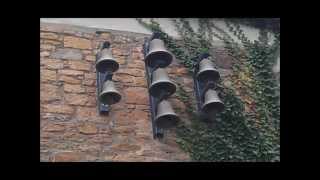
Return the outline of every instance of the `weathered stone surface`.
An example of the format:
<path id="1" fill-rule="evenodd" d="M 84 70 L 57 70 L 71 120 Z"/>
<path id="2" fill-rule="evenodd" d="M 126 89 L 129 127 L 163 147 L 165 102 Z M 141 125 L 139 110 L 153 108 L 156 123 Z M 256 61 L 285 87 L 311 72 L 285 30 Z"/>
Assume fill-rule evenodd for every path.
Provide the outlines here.
<path id="1" fill-rule="evenodd" d="M 125 143 L 126 144 L 116 144 L 111 146 L 111 150 L 116 151 L 116 152 L 119 151 L 130 151 L 130 152 L 139 150 L 141 147 L 138 145 L 133 145 Z"/>
<path id="2" fill-rule="evenodd" d="M 134 83 L 134 87 L 135 86 L 147 87 L 147 79 L 143 77 L 136 77 L 132 80 L 134 80 L 133 85 Z"/>
<path id="3" fill-rule="evenodd" d="M 80 49 L 92 49 L 91 41 L 87 39 L 77 37 L 73 36 L 65 36 L 64 39 L 64 47 L 68 47 Z"/>
<path id="4" fill-rule="evenodd" d="M 134 110 L 129 114 L 127 115 L 130 115 L 135 121 L 142 120 L 148 120 L 148 115 L 149 113 L 145 111 L 139 110 Z"/>
<path id="5" fill-rule="evenodd" d="M 57 75 L 56 71 L 52 70 L 49 70 L 41 69 L 40 74 L 41 74 L 40 77 L 41 81 L 56 81 L 57 79 Z"/>
<path id="6" fill-rule="evenodd" d="M 78 152 L 69 151 L 67 152 L 61 152 L 54 154 L 53 158 L 52 156 L 52 161 L 55 162 L 74 162 L 85 161 L 85 159 L 86 155 L 84 153 Z"/>
<path id="7" fill-rule="evenodd" d="M 85 73 L 84 75 L 85 79 L 96 79 L 96 73 Z"/>
<path id="8" fill-rule="evenodd" d="M 56 100 L 60 99 L 60 97 L 58 93 L 58 87 L 54 85 L 48 84 L 44 84 L 44 83 L 40 85 L 40 100 L 43 101 L 49 101 Z"/>
<path id="9" fill-rule="evenodd" d="M 45 112 L 53 113 L 68 114 L 72 114 L 74 111 L 73 107 L 67 105 L 61 104 L 42 104 L 42 111 Z"/>
<path id="10" fill-rule="evenodd" d="M 91 106 L 95 106 L 96 105 L 96 101 L 95 97 L 90 96 L 83 94 L 65 94 L 65 99 L 68 104 L 73 105 Z"/>
<path id="11" fill-rule="evenodd" d="M 91 86 L 96 86 L 96 80 L 92 79 L 84 79 L 83 82 L 84 85 Z"/>
<path id="12" fill-rule="evenodd" d="M 125 89 L 124 88 L 124 92 L 126 100 L 127 103 L 138 104 L 147 105 L 148 103 L 148 92 L 147 88 L 135 87 L 130 87 Z"/>
<path id="13" fill-rule="evenodd" d="M 129 63 L 128 64 L 127 68 L 134 68 L 144 70 L 145 69 L 145 65 L 144 61 L 140 60 L 142 61 L 132 61 Z"/>
<path id="14" fill-rule="evenodd" d="M 82 118 L 93 118 L 97 117 L 98 113 L 97 108 L 95 107 L 77 107 L 76 114 L 77 117 Z"/>
<path id="15" fill-rule="evenodd" d="M 126 126 L 133 125 L 135 124 L 134 120 L 130 119 L 128 119 L 128 113 L 125 111 L 118 111 L 114 112 L 114 114 L 112 118 L 115 124 L 115 126 Z"/>
<path id="16" fill-rule="evenodd" d="M 70 60 L 72 61 L 66 61 L 65 66 L 71 69 L 78 70 L 90 71 L 91 69 L 91 63 L 89 63 L 85 61 L 74 61 Z"/>
<path id="17" fill-rule="evenodd" d="M 63 61 L 62 61 L 58 59 L 50 59 L 44 58 L 42 59 L 41 59 L 40 63 L 42 66 L 43 64 L 45 68 L 48 69 L 62 69 L 63 67 Z"/>
<path id="18" fill-rule="evenodd" d="M 58 48 L 57 50 L 52 53 L 50 57 L 56 59 L 61 59 L 76 60 L 80 60 L 84 57 L 83 56 L 80 50 L 78 49 L 62 48 Z"/>
<path id="19" fill-rule="evenodd" d="M 85 55 L 85 60 L 92 62 L 95 62 L 96 61 L 96 57 L 91 55 L 87 55 L 86 57 Z"/>
<path id="20" fill-rule="evenodd" d="M 89 135 L 90 134 L 95 134 L 99 131 L 98 130 L 95 124 L 91 123 L 87 123 L 87 122 L 83 124 L 78 127 L 80 133 Z"/>
<path id="21" fill-rule="evenodd" d="M 78 93 L 83 93 L 85 92 L 85 88 L 80 85 L 68 84 L 64 84 L 64 90 L 65 92 Z"/>
<path id="22" fill-rule="evenodd" d="M 126 74 L 116 74 L 113 76 L 113 80 L 116 81 L 123 83 L 132 83 L 134 79 L 134 77 L 130 75 Z"/>
<path id="23" fill-rule="evenodd" d="M 62 69 L 64 70 L 59 70 L 58 73 L 62 75 L 66 75 L 75 76 L 83 75 L 85 73 L 83 71 L 73 70 L 68 70 Z"/>
<path id="24" fill-rule="evenodd" d="M 120 69 L 115 73 L 120 74 L 126 74 L 137 77 L 144 77 L 144 70 L 139 69 L 135 69 L 131 68 L 133 69 Z"/>
<path id="25" fill-rule="evenodd" d="M 59 38 L 58 34 L 49 32 L 40 32 L 40 38 L 47 39 L 57 40 Z"/>
<path id="26" fill-rule="evenodd" d="M 53 40 L 48 40 L 44 39 L 42 43 L 43 44 L 47 44 L 56 45 L 54 46 L 58 45 L 62 45 L 62 42 L 61 41 Z"/>
<path id="27" fill-rule="evenodd" d="M 81 82 L 82 81 L 72 76 L 62 75 L 60 76 L 59 76 L 58 80 L 66 83 L 73 84 L 80 84 Z"/>
<path id="28" fill-rule="evenodd" d="M 56 124 L 50 123 L 46 125 L 43 129 L 43 131 L 52 132 L 60 132 L 65 130 L 65 126 L 61 124 Z"/>
<path id="29" fill-rule="evenodd" d="M 107 41 L 112 41 L 112 37 L 111 33 L 107 32 L 102 32 L 104 33 L 100 33 L 98 36 L 99 38 Z"/>
<path id="30" fill-rule="evenodd" d="M 47 51 L 55 50 L 55 46 L 50 44 L 41 44 L 40 47 L 41 50 L 49 50 Z"/>
<path id="31" fill-rule="evenodd" d="M 46 57 L 50 56 L 50 52 L 48 51 L 41 51 L 40 53 L 40 57 Z"/>
<path id="32" fill-rule="evenodd" d="M 94 87 L 85 86 L 86 92 L 89 93 L 96 93 L 97 89 L 98 88 Z"/>

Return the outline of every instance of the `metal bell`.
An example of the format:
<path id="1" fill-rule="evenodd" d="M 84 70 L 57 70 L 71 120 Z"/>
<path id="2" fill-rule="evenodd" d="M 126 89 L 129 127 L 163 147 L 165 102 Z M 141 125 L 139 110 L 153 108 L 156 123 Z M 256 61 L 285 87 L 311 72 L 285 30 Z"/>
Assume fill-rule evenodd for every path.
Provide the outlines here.
<path id="1" fill-rule="evenodd" d="M 215 114 L 216 112 L 220 112 L 224 109 L 224 105 L 223 103 L 218 96 L 217 92 L 216 91 L 212 89 L 208 89 L 205 93 L 204 100 L 204 104 L 203 102 L 202 108 L 203 112 L 207 113 L 208 114 Z"/>
<path id="2" fill-rule="evenodd" d="M 214 66 L 212 62 L 208 59 L 203 59 L 199 64 L 199 72 L 197 74 L 197 79 L 202 82 L 206 82 L 212 80 L 215 82 L 220 79 L 220 74 L 216 68 L 214 68 Z"/>
<path id="3" fill-rule="evenodd" d="M 166 129 L 170 128 L 174 126 L 178 123 L 179 119 L 179 118 L 175 113 L 172 108 L 170 102 L 166 100 L 163 100 L 158 104 L 157 109 L 157 114 L 155 120 L 155 124 L 156 122 L 157 127 L 161 128 Z"/>
<path id="4" fill-rule="evenodd" d="M 105 81 L 103 85 L 103 89 L 101 93 L 99 95 L 99 99 L 101 103 L 109 105 L 114 104 L 120 101 L 121 97 L 120 93 L 116 90 L 114 85 L 113 81 L 108 80 L 106 81 Z"/>
<path id="5" fill-rule="evenodd" d="M 149 47 L 149 51 L 145 58 L 145 61 L 149 67 L 153 68 L 155 67 L 159 67 L 164 68 L 168 66 L 172 61 L 174 57 L 173 56 L 169 51 L 167 51 L 162 40 L 158 39 L 153 39 L 150 43 Z"/>
<path id="6" fill-rule="evenodd" d="M 164 97 L 168 97 L 174 93 L 175 93 L 176 89 L 176 85 L 171 81 L 170 81 L 167 73 L 165 69 L 161 68 L 159 68 L 155 70 L 152 75 L 152 83 L 149 89 L 149 92 L 152 96 L 157 97 L 164 95 Z"/>
<path id="7" fill-rule="evenodd" d="M 101 73 L 110 72 L 114 72 L 118 70 L 119 69 L 119 65 L 114 58 L 113 59 L 112 53 L 110 48 L 105 48 L 99 53 L 99 57 L 96 63 L 96 67 L 97 71 Z"/>

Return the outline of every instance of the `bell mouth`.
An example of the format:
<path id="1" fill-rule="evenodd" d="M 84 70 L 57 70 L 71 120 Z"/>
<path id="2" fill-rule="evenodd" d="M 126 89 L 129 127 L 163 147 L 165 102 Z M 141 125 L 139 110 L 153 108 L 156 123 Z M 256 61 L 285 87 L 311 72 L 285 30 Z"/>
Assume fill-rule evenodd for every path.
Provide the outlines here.
<path id="1" fill-rule="evenodd" d="M 157 67 L 164 68 L 171 64 L 171 63 L 173 59 L 173 55 L 170 53 L 166 51 L 155 51 L 150 53 L 149 53 L 145 59 L 145 62 L 147 62 L 147 65 L 152 68 Z"/>
<path id="2" fill-rule="evenodd" d="M 179 120 L 178 116 L 174 114 L 165 114 L 167 115 L 163 115 L 157 118 L 156 119 L 155 124 L 156 122 L 157 127 L 165 129 L 168 129 L 173 127 L 176 126 Z"/>
<path id="3" fill-rule="evenodd" d="M 210 103 L 203 105 L 202 108 L 203 112 L 207 113 L 214 112 L 214 111 L 217 112 L 221 112 L 224 108 L 224 104 L 220 102 L 210 102 Z"/>
<path id="4" fill-rule="evenodd" d="M 99 97 L 100 103 L 101 101 L 104 105 L 105 104 L 109 105 L 114 104 L 120 101 L 121 99 L 121 95 L 116 92 L 107 92 L 105 93 L 101 93 Z"/>
<path id="5" fill-rule="evenodd" d="M 212 80 L 216 82 L 220 79 L 220 75 L 219 72 L 212 69 L 208 70 L 206 70 L 198 73 L 197 75 L 197 79 L 202 82 L 203 82 L 207 81 Z"/>
<path id="6" fill-rule="evenodd" d="M 104 60 L 99 60 L 96 65 L 96 68 L 98 72 L 103 73 L 108 72 L 106 71 L 113 72 L 114 72 L 118 70 L 119 69 L 119 65 L 115 60 L 111 59 L 102 59 Z"/>
<path id="7" fill-rule="evenodd" d="M 160 97 L 163 94 L 165 94 L 165 98 L 166 97 L 170 96 L 175 93 L 176 89 L 176 87 L 173 83 L 166 81 L 158 81 L 158 82 L 150 86 L 152 87 L 149 88 L 149 92 L 152 96 L 156 97 Z"/>

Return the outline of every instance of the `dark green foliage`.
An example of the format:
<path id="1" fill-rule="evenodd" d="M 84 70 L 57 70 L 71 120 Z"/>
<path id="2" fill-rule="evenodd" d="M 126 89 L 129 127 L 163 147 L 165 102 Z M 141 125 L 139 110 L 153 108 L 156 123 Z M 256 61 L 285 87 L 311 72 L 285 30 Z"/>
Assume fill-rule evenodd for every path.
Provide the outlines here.
<path id="1" fill-rule="evenodd" d="M 277 83 L 271 69 L 275 62 L 276 55 L 279 51 L 280 43 L 280 34 L 276 34 L 275 42 L 271 45 L 268 45 L 268 38 L 266 28 L 261 28 L 260 33 L 259 40 L 253 42 L 249 41 L 236 21 L 226 21 L 229 32 L 235 35 L 244 45 L 245 54 L 241 53 L 241 48 L 226 31 L 214 25 L 213 22 L 206 19 L 199 19 L 199 31 L 195 33 L 186 19 L 174 19 L 173 21 L 178 31 L 182 38 L 182 43 L 177 43 L 177 41 L 170 37 L 162 30 L 157 22 L 146 23 L 138 19 L 138 21 L 154 32 L 159 32 L 169 50 L 192 72 L 193 68 L 194 58 L 204 52 L 209 52 L 212 46 L 211 43 L 212 36 L 216 37 L 224 42 L 229 54 L 235 58 L 235 62 L 233 66 L 233 70 L 235 74 L 242 71 L 243 66 L 247 66 L 251 78 L 253 82 L 243 82 L 249 90 L 248 94 L 255 100 L 255 112 L 246 112 L 244 106 L 244 102 L 241 96 L 237 96 L 234 89 L 230 89 L 222 86 L 221 93 L 221 98 L 225 104 L 225 110 L 217 116 L 216 122 L 210 123 L 201 122 L 191 105 L 187 93 L 178 84 L 177 96 L 189 107 L 187 112 L 190 118 L 191 125 L 180 123 L 177 132 L 178 137 L 177 141 L 185 151 L 189 152 L 192 159 L 198 161 L 280 161 L 280 109 Z M 244 62 L 239 60 L 244 58 Z"/>

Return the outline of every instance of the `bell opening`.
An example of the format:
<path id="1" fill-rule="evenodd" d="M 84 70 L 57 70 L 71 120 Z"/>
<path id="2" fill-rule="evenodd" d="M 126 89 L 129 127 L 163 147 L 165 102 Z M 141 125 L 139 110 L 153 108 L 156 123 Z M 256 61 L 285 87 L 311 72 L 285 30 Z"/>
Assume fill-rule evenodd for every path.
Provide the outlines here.
<path id="1" fill-rule="evenodd" d="M 220 75 L 218 71 L 211 70 L 207 70 L 207 71 L 200 72 L 198 75 L 197 79 L 202 82 L 206 82 L 210 80 L 212 80 L 216 82 L 217 81 L 220 79 Z"/>
<path id="2" fill-rule="evenodd" d="M 217 112 L 221 112 L 224 108 L 224 107 L 223 103 L 219 102 L 211 102 L 211 103 L 204 105 L 202 109 L 204 112 L 208 114 Z"/>
<path id="3" fill-rule="evenodd" d="M 102 60 L 96 64 L 96 68 L 98 72 L 102 73 L 109 72 L 114 72 L 118 70 L 119 66 L 119 65 L 116 61 L 112 60 Z"/>
<path id="4" fill-rule="evenodd" d="M 179 120 L 179 118 L 174 114 L 165 114 L 167 115 L 163 115 L 156 119 L 156 123 L 157 127 L 165 129 L 168 129 L 173 127 L 176 126 Z"/>
<path id="5" fill-rule="evenodd" d="M 176 91 L 176 87 L 173 83 L 166 81 L 164 82 L 157 82 L 157 83 L 152 85 L 149 90 L 149 92 L 152 96 L 157 97 L 161 97 L 159 96 L 165 95 L 165 97 L 171 96 Z"/>
<path id="6" fill-rule="evenodd" d="M 147 63 L 149 67 L 153 68 L 157 67 L 164 68 L 166 67 L 172 62 L 173 56 L 169 53 L 165 51 L 156 51 L 154 52 L 153 52 L 148 55 L 147 56 L 145 60 Z"/>
<path id="7" fill-rule="evenodd" d="M 109 105 L 114 104 L 120 101 L 121 97 L 118 93 L 114 92 L 106 92 L 108 93 L 104 93 L 99 96 L 100 100 L 101 103 Z"/>

